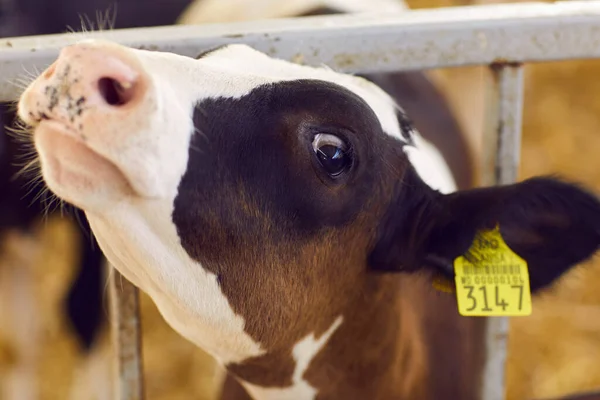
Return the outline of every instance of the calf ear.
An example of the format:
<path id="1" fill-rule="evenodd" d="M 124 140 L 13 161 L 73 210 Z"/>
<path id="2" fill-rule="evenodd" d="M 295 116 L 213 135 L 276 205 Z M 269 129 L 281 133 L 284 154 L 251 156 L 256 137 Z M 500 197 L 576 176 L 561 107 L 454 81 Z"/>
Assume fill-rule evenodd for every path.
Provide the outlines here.
<path id="1" fill-rule="evenodd" d="M 535 178 L 511 185 L 461 191 L 446 195 L 432 191 L 411 170 L 398 192 L 381 226 L 377 242 L 369 258 L 369 265 L 374 270 L 384 272 L 412 272 L 426 268 L 445 274 L 449 278 L 454 278 L 453 263 L 455 258 L 466 253 L 479 232 L 499 226 L 501 235 L 508 246 L 528 263 L 532 293 L 547 286 L 571 268 L 591 257 L 600 247 L 600 203 L 596 197 L 578 186 L 551 178 Z"/>

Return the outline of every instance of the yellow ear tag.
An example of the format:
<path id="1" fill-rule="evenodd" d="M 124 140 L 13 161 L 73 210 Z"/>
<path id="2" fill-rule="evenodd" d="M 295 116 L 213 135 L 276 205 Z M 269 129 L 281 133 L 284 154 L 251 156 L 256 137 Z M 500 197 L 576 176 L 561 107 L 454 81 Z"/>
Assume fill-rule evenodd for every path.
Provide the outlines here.
<path id="1" fill-rule="evenodd" d="M 510 249 L 503 239 L 498 228 L 480 233 L 475 239 L 469 250 L 470 258 L 474 263 L 469 262 L 464 256 L 457 257 L 454 261 L 456 291 L 459 313 L 464 316 L 526 316 L 531 314 L 532 310 L 530 286 L 527 263 Z"/>

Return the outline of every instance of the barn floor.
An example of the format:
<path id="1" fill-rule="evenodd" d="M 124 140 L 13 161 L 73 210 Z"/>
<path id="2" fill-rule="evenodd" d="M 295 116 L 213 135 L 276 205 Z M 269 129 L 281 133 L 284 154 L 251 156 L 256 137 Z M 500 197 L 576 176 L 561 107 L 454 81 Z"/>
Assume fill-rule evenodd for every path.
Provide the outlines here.
<path id="1" fill-rule="evenodd" d="M 508 365 L 508 399 L 542 398 L 591 389 L 600 389 L 600 294 L 596 287 L 600 279 L 600 260 L 597 259 L 563 279 L 554 291 L 535 300 L 533 316 L 512 319 Z M 600 96 L 600 60 L 527 66 L 524 120 L 524 136 L 521 177 L 557 172 L 587 184 L 600 193 Z M 67 331 L 63 317 L 58 314 L 61 294 L 73 273 L 73 249 L 68 247 L 72 233 L 68 224 L 53 219 L 40 228 L 39 237 L 44 249 L 34 260 L 35 292 L 41 306 L 41 335 L 44 347 L 38 372 L 41 382 L 41 400 L 68 399 L 73 367 L 77 361 L 74 345 Z M 146 392 L 148 400 L 214 399 L 214 366 L 206 355 L 176 335 L 164 322 L 148 298 L 142 296 Z M 408 2 L 414 8 L 458 4 L 450 0 L 414 0 Z M 7 343 L 0 330 L 0 364 L 5 365 L 13 359 Z"/>

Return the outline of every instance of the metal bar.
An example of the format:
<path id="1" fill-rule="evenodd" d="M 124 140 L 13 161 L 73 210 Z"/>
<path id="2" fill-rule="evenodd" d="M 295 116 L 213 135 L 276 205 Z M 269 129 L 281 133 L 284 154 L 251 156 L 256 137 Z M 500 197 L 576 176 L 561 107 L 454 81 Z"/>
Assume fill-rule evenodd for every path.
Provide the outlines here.
<path id="1" fill-rule="evenodd" d="M 393 13 L 375 13 L 244 22 L 225 24 L 211 24 L 130 29 L 89 33 L 84 37 L 105 38 L 133 47 L 172 52 L 194 57 L 203 50 L 227 43 L 246 43 L 272 56 L 313 65 L 325 64 L 341 72 L 362 73 L 449 67 L 509 61 L 514 62 L 559 60 L 600 57 L 600 1 L 569 1 L 552 3 L 529 3 L 454 7 Z M 81 39 L 81 34 L 70 34 L 0 39 L 0 68 L 3 73 L 3 80 L 0 84 L 0 102 L 18 98 L 19 88 L 11 83 L 24 74 L 23 68 L 42 70 L 56 58 L 59 49 Z"/>
<path id="2" fill-rule="evenodd" d="M 484 185 L 507 184 L 517 182 L 520 159 L 524 79 L 523 66 L 518 64 L 495 64 L 491 66 L 492 78 L 489 93 L 487 122 L 484 132 L 484 149 L 483 168 L 481 177 Z M 505 367 L 509 326 L 509 318 L 487 318 L 485 339 L 486 351 L 486 358 L 482 380 L 482 387 L 481 396 L 482 400 L 503 400 L 505 396 Z"/>
<path id="3" fill-rule="evenodd" d="M 116 367 L 115 371 L 117 375 L 115 391 L 115 400 L 144 400 L 144 389 L 141 342 L 142 338 L 139 311 L 139 290 L 118 272 L 115 268 L 111 266 L 110 283 L 110 297 L 112 316 L 112 334 L 115 356 Z"/>

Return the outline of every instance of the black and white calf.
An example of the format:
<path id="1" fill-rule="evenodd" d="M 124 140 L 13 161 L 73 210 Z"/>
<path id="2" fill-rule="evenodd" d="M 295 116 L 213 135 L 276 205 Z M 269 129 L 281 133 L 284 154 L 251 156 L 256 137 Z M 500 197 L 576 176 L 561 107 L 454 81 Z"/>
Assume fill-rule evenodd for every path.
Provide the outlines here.
<path id="1" fill-rule="evenodd" d="M 32 83 L 19 99 L 18 115 L 31 129 L 46 184 L 58 197 L 84 210 L 103 252 L 117 269 L 152 298 L 168 323 L 183 336 L 214 356 L 253 399 L 477 399 L 479 387 L 473 378 L 481 371 L 482 319 L 459 317 L 454 296 L 435 292 L 430 285 L 433 273 L 452 279 L 451 260 L 466 252 L 478 230 L 499 225 L 507 244 L 528 262 L 533 293 L 550 286 L 566 271 L 595 253 L 600 243 L 600 204 L 596 197 L 576 185 L 540 177 L 509 186 L 458 191 L 449 170 L 437 151 L 411 129 L 401 110 L 383 90 L 365 79 L 270 58 L 242 44 L 211 50 L 194 59 L 172 54 L 131 49 L 107 41 L 87 41 L 63 48 L 57 60 Z"/>
<path id="2" fill-rule="evenodd" d="M 465 136 L 459 128 L 450 106 L 425 74 L 420 72 L 407 72 L 395 74 L 369 75 L 368 78 L 382 85 L 410 114 L 423 135 L 439 148 L 449 164 L 459 189 L 471 185 L 470 155 L 466 147 Z M 106 324 L 102 293 L 105 286 L 102 267 L 103 257 L 89 237 L 86 225 L 76 238 L 73 251 L 82 250 L 82 255 L 76 268 L 78 272 L 65 297 L 67 319 L 81 345 L 81 358 L 99 357 L 98 341 Z M 403 11 L 407 8 L 402 1 L 388 0 L 369 1 L 361 0 L 346 1 L 328 0 L 296 0 L 283 3 L 267 0 L 251 0 L 214 2 L 202 0 L 194 2 L 180 23 L 203 22 L 227 22 L 260 18 L 356 12 L 387 9 L 391 12 Z M 33 186 L 27 185 L 29 177 L 14 178 L 17 171 L 13 163 L 20 162 L 18 142 L 0 132 L 0 185 L 6 189 L 0 196 L 0 241 L 6 242 L 5 238 L 17 232 L 26 231 L 39 222 L 47 204 L 40 195 L 45 189 L 43 184 Z M 96 9 L 106 9 L 108 3 L 97 2 L 82 4 L 70 0 L 63 3 L 64 7 L 53 7 L 54 3 L 42 4 L 37 0 L 32 0 L 29 8 L 20 2 L 14 4 L 13 13 L 6 16 L 5 22 L 10 22 L 10 18 L 29 21 L 27 24 L 3 24 L 3 32 L 9 36 L 32 34 L 57 33 L 69 26 L 77 26 L 77 14 L 93 15 Z M 139 0 L 129 0 L 118 5 L 118 13 L 111 15 L 114 10 L 101 13 L 96 23 L 88 21 L 89 29 L 116 24 L 123 28 L 173 22 L 173 13 L 187 5 L 188 1 L 178 0 L 167 5 L 151 4 L 142 17 L 136 11 L 139 7 Z M 26 299 L 33 279 L 22 275 L 27 271 L 20 262 L 20 272 L 13 268 L 5 268 L 6 273 L 20 274 L 18 278 L 1 278 L 3 284 L 13 288 L 2 292 L 6 299 L 3 303 L 10 314 L 16 309 L 11 291 Z M 31 336 L 36 330 L 16 322 L 8 322 L 11 318 L 0 312 L 11 336 L 19 338 L 17 353 L 33 352 L 35 339 Z M 12 110 L 2 109 L 3 124 L 12 125 Z M 20 377 L 23 386 L 35 387 L 31 380 Z M 87 225 L 79 210 L 74 210 L 76 219 Z M 34 310 L 29 308 L 24 314 L 37 321 Z M 27 364 L 36 365 L 35 357 L 31 357 Z M 47 14 L 38 12 L 44 7 L 49 7 Z M 45 268 L 44 264 L 31 266 L 35 268 Z M 18 393 L 23 390 L 17 386 L 13 392 Z M 88 387 L 83 382 L 76 387 Z M 88 368 L 96 368 L 91 362 Z M 23 369 L 14 364 L 15 369 Z"/>

